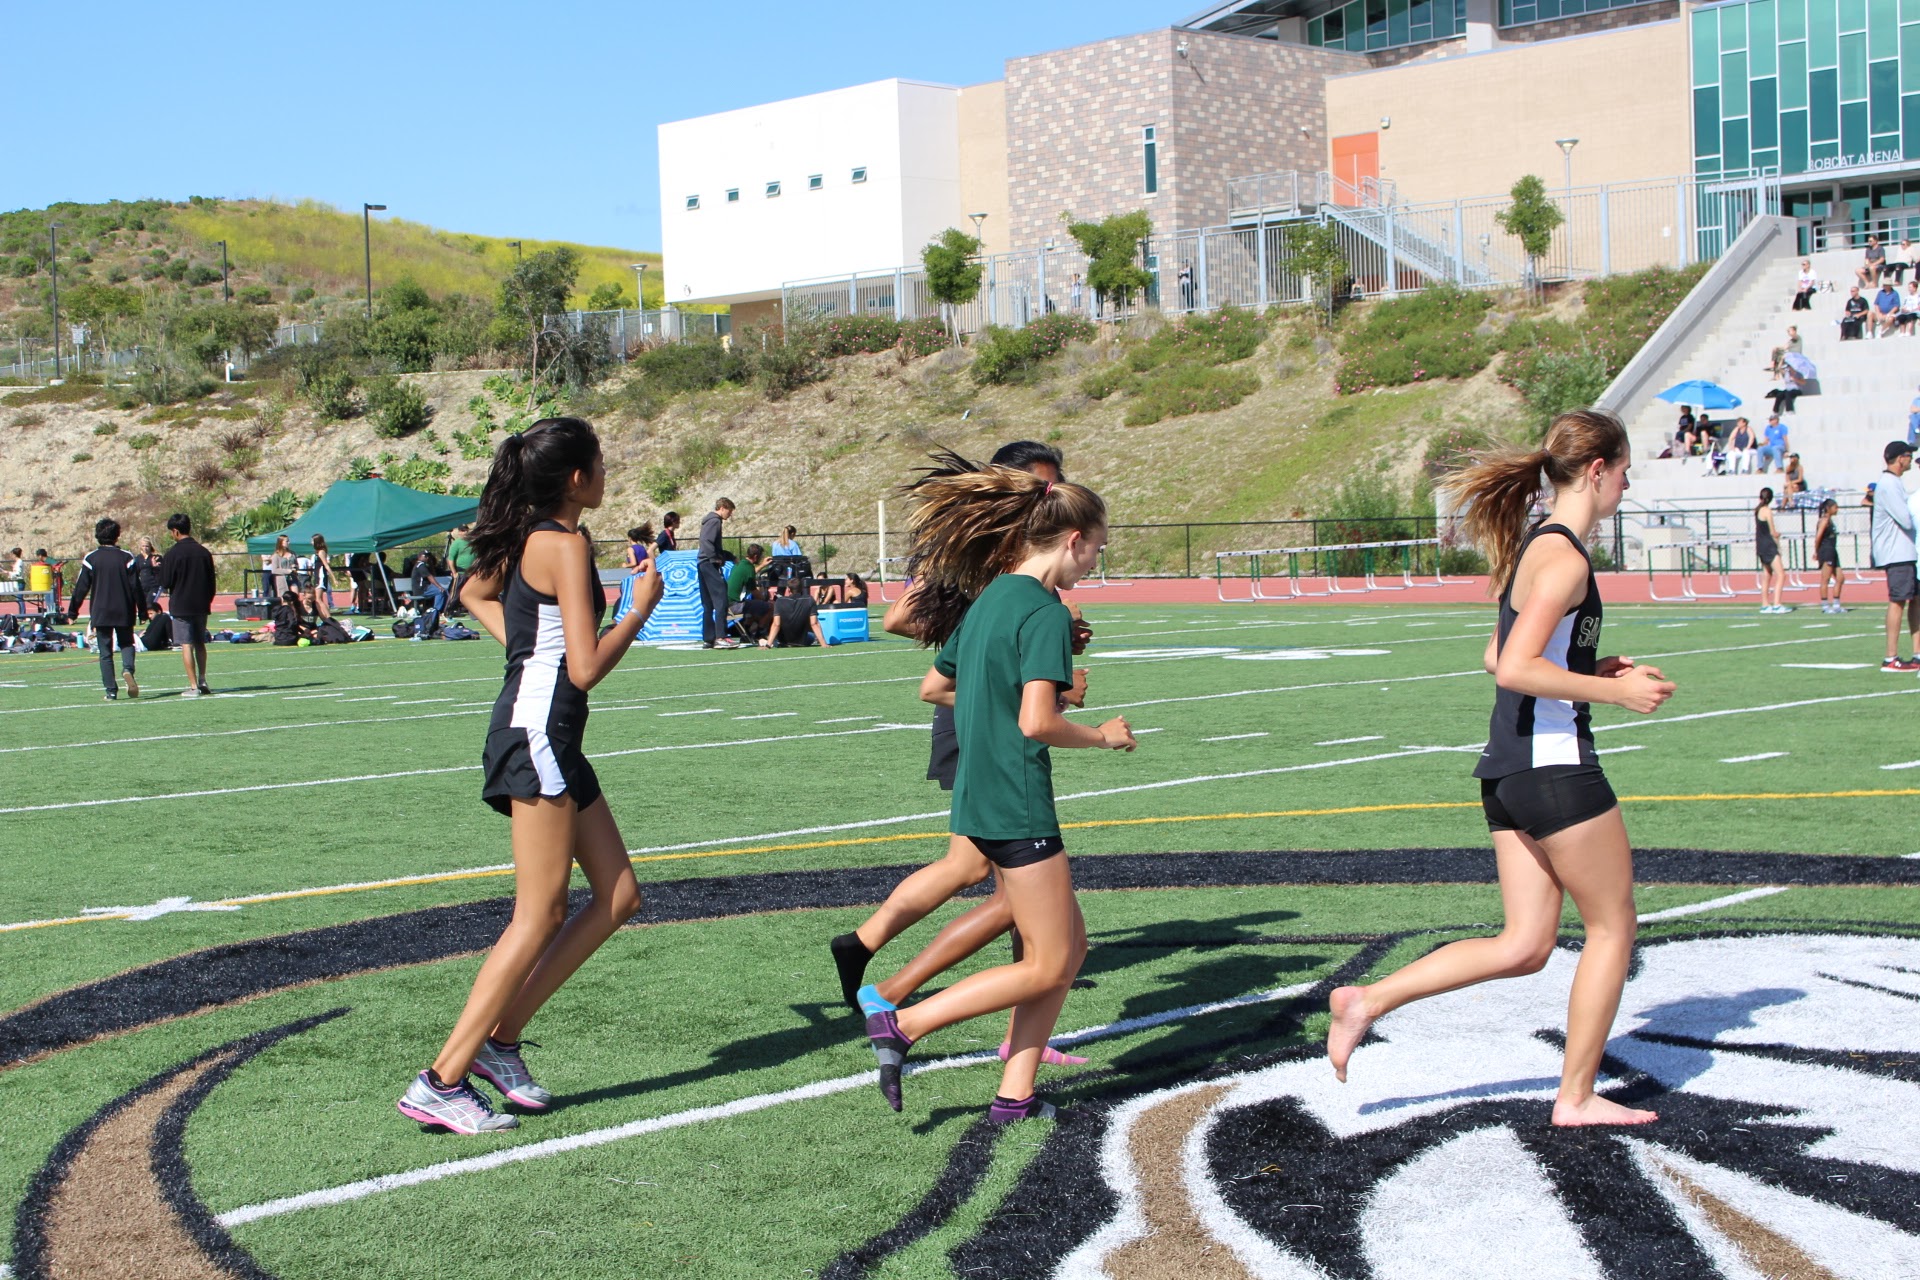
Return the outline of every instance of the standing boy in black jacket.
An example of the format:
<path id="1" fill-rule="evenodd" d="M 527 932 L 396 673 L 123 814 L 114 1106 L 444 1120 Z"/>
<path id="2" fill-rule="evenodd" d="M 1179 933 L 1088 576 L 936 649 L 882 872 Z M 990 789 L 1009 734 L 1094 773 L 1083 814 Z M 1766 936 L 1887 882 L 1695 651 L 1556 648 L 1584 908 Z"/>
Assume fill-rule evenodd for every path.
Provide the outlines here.
<path id="1" fill-rule="evenodd" d="M 189 685 L 182 697 L 198 697 L 212 692 L 206 681 L 208 621 L 215 593 L 215 567 L 211 553 L 191 537 L 191 518 L 182 512 L 169 516 L 166 527 L 175 542 L 161 558 L 160 583 L 168 592 L 175 644 L 180 647 Z"/>
<path id="2" fill-rule="evenodd" d="M 93 627 L 106 701 L 117 701 L 118 691 L 113 665 L 113 652 L 116 641 L 121 651 L 124 678 L 129 698 L 138 698 L 140 692 L 135 673 L 134 622 L 146 620 L 148 613 L 145 595 L 140 588 L 138 559 L 117 546 L 121 531 L 118 521 L 104 517 L 96 523 L 96 548 L 84 557 L 67 613 L 75 618 L 82 603 L 91 595 L 90 623 Z"/>
<path id="3" fill-rule="evenodd" d="M 698 580 L 702 602 L 703 648 L 740 648 L 739 644 L 728 637 L 728 606 L 724 565 L 729 557 L 723 546 L 723 523 L 734 514 L 735 505 L 729 498 L 721 497 L 716 502 L 714 510 L 703 517 L 698 544 Z"/>

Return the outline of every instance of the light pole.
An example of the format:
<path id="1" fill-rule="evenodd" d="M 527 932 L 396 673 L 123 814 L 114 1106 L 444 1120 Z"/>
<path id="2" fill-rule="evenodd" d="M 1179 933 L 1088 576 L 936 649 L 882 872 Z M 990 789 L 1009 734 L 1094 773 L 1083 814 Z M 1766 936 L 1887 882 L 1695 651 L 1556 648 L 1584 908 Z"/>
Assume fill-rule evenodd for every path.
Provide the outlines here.
<path id="1" fill-rule="evenodd" d="M 1566 191 L 1570 193 L 1571 189 L 1571 153 L 1579 141 L 1578 138 L 1569 137 L 1554 140 L 1563 153 L 1564 171 L 1564 180 L 1563 185 Z"/>
<path id="2" fill-rule="evenodd" d="M 52 329 L 54 362 L 53 381 L 61 381 L 60 330 L 57 251 L 57 222 L 50 222 L 48 226 L 50 249 L 50 267 L 52 292 Z"/>
<path id="3" fill-rule="evenodd" d="M 643 263 L 630 264 L 637 274 L 636 283 L 636 309 L 644 312 L 644 276 L 649 264 Z"/>
<path id="4" fill-rule="evenodd" d="M 229 285 L 228 242 L 223 240 L 218 242 L 222 251 L 222 271 L 223 301 L 230 302 L 232 297 Z"/>
<path id="5" fill-rule="evenodd" d="M 975 237 L 979 245 L 979 252 L 984 256 L 985 247 L 984 243 L 983 224 L 989 215 L 984 212 L 968 214 L 969 218 L 974 224 L 976 233 Z"/>
<path id="6" fill-rule="evenodd" d="M 384 211 L 388 208 L 383 204 L 363 203 L 363 246 L 365 257 L 366 301 L 367 316 L 370 323 L 373 317 L 373 306 L 371 276 L 370 237 L 370 211 Z"/>
<path id="7" fill-rule="evenodd" d="M 517 264 L 522 258 L 522 242 L 519 240 L 504 242 L 514 250 Z"/>

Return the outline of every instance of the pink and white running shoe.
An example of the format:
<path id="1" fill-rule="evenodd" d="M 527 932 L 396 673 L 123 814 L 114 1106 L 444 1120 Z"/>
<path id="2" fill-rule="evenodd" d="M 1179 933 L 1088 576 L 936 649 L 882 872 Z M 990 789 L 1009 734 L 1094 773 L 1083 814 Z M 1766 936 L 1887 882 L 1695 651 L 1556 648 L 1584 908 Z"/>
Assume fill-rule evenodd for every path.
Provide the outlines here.
<path id="1" fill-rule="evenodd" d="M 493 1085 L 508 1101 L 527 1109 L 544 1110 L 550 1105 L 552 1094 L 534 1080 L 520 1053 L 521 1045 L 536 1043 L 524 1041 L 507 1044 L 488 1037 L 483 1043 L 472 1065 L 472 1071 Z"/>
<path id="2" fill-rule="evenodd" d="M 396 1105 L 401 1114 L 420 1123 L 445 1128 L 459 1134 L 470 1135 L 518 1128 L 520 1121 L 516 1116 L 497 1113 L 466 1078 L 445 1090 L 435 1087 L 423 1070 L 413 1081 Z"/>

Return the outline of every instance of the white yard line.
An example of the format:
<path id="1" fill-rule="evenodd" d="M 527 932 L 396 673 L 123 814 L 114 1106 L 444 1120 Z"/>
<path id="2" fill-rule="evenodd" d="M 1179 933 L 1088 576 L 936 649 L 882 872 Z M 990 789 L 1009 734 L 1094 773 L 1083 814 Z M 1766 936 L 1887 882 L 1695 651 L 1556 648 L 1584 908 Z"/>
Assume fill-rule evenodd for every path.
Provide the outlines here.
<path id="1" fill-rule="evenodd" d="M 1895 771 L 1920 768 L 1920 760 L 1888 764 L 1879 767 L 1884 771 Z"/>
<path id="2" fill-rule="evenodd" d="M 663 718 L 725 713 L 723 708 L 705 708 L 707 709 L 688 710 L 673 712 L 656 713 Z"/>
<path id="3" fill-rule="evenodd" d="M 224 1228 L 313 1208 L 341 1204 L 393 1190 L 569 1153 L 631 1138 L 761 1111 L 788 1103 L 836 1095 L 876 1083 L 877 1071 L 864 1072 L 710 1105 L 404 1171 L 231 1210 L 215 1219 Z M 1056 1046 L 1070 1046 L 1127 1034 L 1178 1021 L 1292 998 L 1310 990 L 1313 984 L 1305 983 L 1207 1004 L 1192 1005 L 1057 1035 L 1049 1042 Z M 997 1060 L 993 1053 L 971 1053 L 909 1065 L 908 1079 L 935 1071 L 991 1064 Z"/>
<path id="4" fill-rule="evenodd" d="M 1313 745 L 1320 746 L 1346 745 L 1358 743 L 1383 740 L 1383 735 L 1368 735 L 1366 736 L 1327 740 L 1317 742 Z"/>
<path id="5" fill-rule="evenodd" d="M 1623 753 L 1647 749 L 1644 744 L 1633 744 L 1610 748 L 1596 749 L 1596 755 L 1605 755 Z"/>
<path id="6" fill-rule="evenodd" d="M 1779 894 L 1787 891 L 1787 887 L 1762 887 L 1704 901 L 1639 915 L 1637 921 L 1643 923 L 1690 916 Z"/>
<path id="7" fill-rule="evenodd" d="M 1785 757 L 1791 753 L 1781 751 L 1765 752 L 1722 759 L 1718 762 L 1727 764 L 1756 762 Z"/>
<path id="8" fill-rule="evenodd" d="M 1798 700 L 1749 707 L 1729 708 L 1677 716 L 1661 716 L 1594 727 L 1594 733 L 1632 729 L 1647 729 L 1680 723 L 1811 706 L 1920 694 L 1920 687 Z"/>
<path id="9" fill-rule="evenodd" d="M 747 721 L 777 718 L 797 717 L 799 713 L 790 711 L 787 712 L 764 713 L 734 716 L 733 719 L 737 721 Z"/>
<path id="10" fill-rule="evenodd" d="M 875 715 L 862 716 L 840 717 L 816 721 L 815 723 L 824 725 L 830 724 L 877 721 L 882 717 Z"/>
<path id="11" fill-rule="evenodd" d="M 1201 742 L 1219 742 L 1241 740 L 1255 738 L 1263 738 L 1271 735 L 1266 731 L 1216 736 L 1197 739 Z"/>

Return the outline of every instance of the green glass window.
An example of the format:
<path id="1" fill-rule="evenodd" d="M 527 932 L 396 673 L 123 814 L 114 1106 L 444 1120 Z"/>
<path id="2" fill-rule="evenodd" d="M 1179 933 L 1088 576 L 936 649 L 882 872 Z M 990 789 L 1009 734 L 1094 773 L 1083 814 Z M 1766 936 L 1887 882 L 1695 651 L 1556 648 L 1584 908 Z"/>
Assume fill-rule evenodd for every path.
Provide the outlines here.
<path id="1" fill-rule="evenodd" d="M 1900 31 L 1901 88 L 1903 92 L 1920 92 L 1920 26 L 1905 26 Z"/>
<path id="2" fill-rule="evenodd" d="M 1800 42 L 1779 46 L 1779 93 L 1781 105 L 1786 108 L 1804 108 L 1807 104 L 1806 45 Z"/>
<path id="3" fill-rule="evenodd" d="M 1387 48 L 1387 9 L 1386 0 L 1365 0 L 1365 10 L 1367 41 L 1366 46 L 1369 50 Z"/>
<path id="4" fill-rule="evenodd" d="M 1722 53 L 1746 49 L 1747 19 L 1748 6 L 1741 4 L 1723 5 L 1720 10 L 1720 48 Z"/>
<path id="5" fill-rule="evenodd" d="M 1408 8 L 1408 0 L 1389 0 L 1388 11 L 1388 43 L 1393 46 L 1405 45 L 1411 41 Z"/>
<path id="6" fill-rule="evenodd" d="M 1870 127 L 1874 134 L 1897 132 L 1899 128 L 1899 63 L 1890 59 L 1872 63 L 1869 70 Z"/>
<path id="7" fill-rule="evenodd" d="M 1721 60 L 1722 115 L 1727 116 L 1745 116 L 1748 112 L 1748 102 L 1747 55 L 1743 52 L 1723 54 Z"/>
<path id="8" fill-rule="evenodd" d="M 1815 70 L 1809 76 L 1811 138 L 1815 143 L 1837 141 L 1839 136 L 1839 102 L 1837 72 L 1833 70 Z"/>
<path id="9" fill-rule="evenodd" d="M 1723 171 L 1735 173 L 1750 167 L 1748 123 L 1745 119 L 1727 120 L 1723 127 L 1723 146 L 1721 159 Z"/>
<path id="10" fill-rule="evenodd" d="M 1772 77 L 1752 80 L 1750 87 L 1751 142 L 1754 149 L 1773 148 L 1779 145 L 1777 83 Z"/>
<path id="11" fill-rule="evenodd" d="M 1718 10 L 1697 10 L 1692 14 L 1693 34 L 1693 82 L 1696 87 L 1719 84 Z"/>
<path id="12" fill-rule="evenodd" d="M 1843 33 L 1864 31 L 1866 26 L 1866 0 L 1838 0 L 1838 13 L 1839 31 Z"/>
<path id="13" fill-rule="evenodd" d="M 1819 69 L 1837 66 L 1838 58 L 1838 41 L 1835 5 L 1817 0 L 1809 0 L 1807 37 L 1808 37 L 1809 68 Z"/>
<path id="14" fill-rule="evenodd" d="M 1920 153 L 1920 94 L 1906 95 L 1902 100 L 1903 134 L 1905 141 L 1904 151 L 1909 154 Z"/>
<path id="15" fill-rule="evenodd" d="M 1696 155 L 1703 156 L 1717 155 L 1720 143 L 1719 123 L 1720 119 L 1719 100 L 1719 90 L 1713 86 L 1694 90 L 1694 150 Z"/>
<path id="16" fill-rule="evenodd" d="M 1749 6 L 1749 39 L 1750 73 L 1756 77 L 1775 74 L 1777 66 L 1777 43 L 1775 31 L 1775 13 L 1773 0 L 1754 0 Z"/>
<path id="17" fill-rule="evenodd" d="M 1861 100 L 1867 98 L 1866 55 L 1866 39 L 1863 34 L 1841 35 L 1840 42 L 1840 95 L 1843 102 Z"/>
<path id="18" fill-rule="evenodd" d="M 1779 0 L 1777 11 L 1777 22 L 1779 37 L 1783 41 L 1805 38 L 1807 30 L 1806 7 L 1808 0 Z"/>
<path id="19" fill-rule="evenodd" d="M 1920 0 L 1900 0 L 1899 9 L 1899 15 L 1902 22 L 1911 22 L 1920 21 Z"/>
<path id="20" fill-rule="evenodd" d="M 1320 46 L 1324 44 L 1324 20 L 1320 18 L 1309 19 L 1307 26 L 1307 44 L 1314 46 Z"/>
<path id="21" fill-rule="evenodd" d="M 1780 149 L 1780 168 L 1783 173 L 1805 172 L 1809 158 L 1808 117 L 1805 110 L 1783 112 L 1780 119 L 1781 144 Z"/>
<path id="22" fill-rule="evenodd" d="M 1869 0 L 1869 23 L 1870 57 L 1874 59 L 1891 58 L 1897 55 L 1898 21 L 1898 0 Z"/>
<path id="23" fill-rule="evenodd" d="M 1843 103 L 1841 107 L 1841 155 L 1849 158 L 1848 163 L 1859 163 L 1855 158 L 1866 156 L 1871 148 L 1868 125 L 1868 105 L 1864 102 L 1854 103 Z"/>

